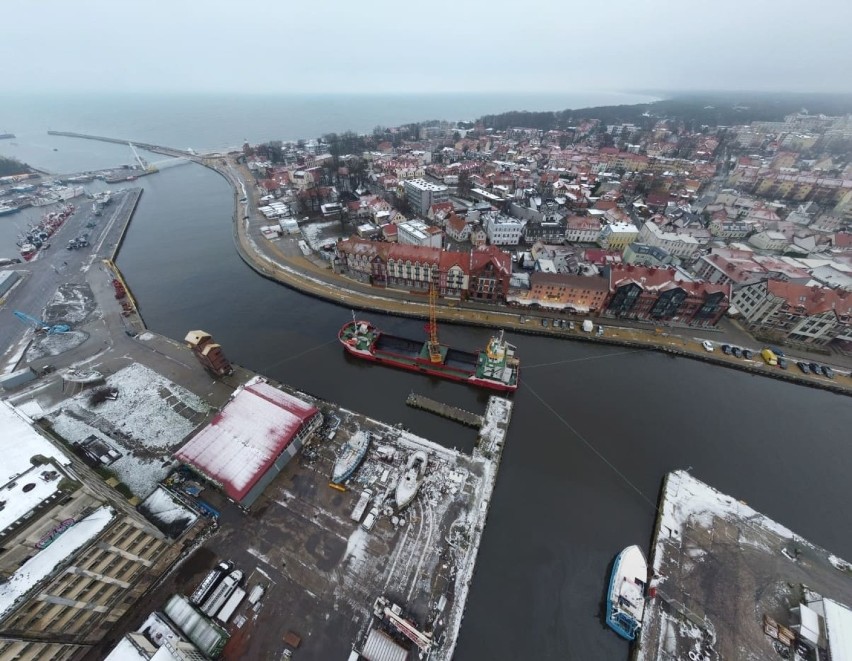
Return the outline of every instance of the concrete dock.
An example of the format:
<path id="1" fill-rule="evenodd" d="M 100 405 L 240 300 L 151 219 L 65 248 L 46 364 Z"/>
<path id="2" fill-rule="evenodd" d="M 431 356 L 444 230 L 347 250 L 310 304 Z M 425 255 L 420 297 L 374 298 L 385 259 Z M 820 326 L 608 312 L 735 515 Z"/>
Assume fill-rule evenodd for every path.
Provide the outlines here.
<path id="1" fill-rule="evenodd" d="M 465 425 L 478 428 L 482 426 L 483 422 L 483 417 L 468 411 L 443 403 L 420 394 L 412 392 L 408 396 L 406 400 L 407 405 L 414 408 L 427 411 Z"/>
<path id="2" fill-rule="evenodd" d="M 667 475 L 659 506 L 659 513 L 651 555 L 651 596 L 647 602 L 641 635 L 634 649 L 634 661 L 689 659 L 769 659 L 785 652 L 776 646 L 785 646 L 763 631 L 766 617 L 789 630 L 794 624 L 790 610 L 800 604 L 806 589 L 844 604 L 852 605 L 852 577 L 848 564 L 730 496 L 724 495 L 681 470 Z M 793 658 L 788 646 L 786 658 Z"/>

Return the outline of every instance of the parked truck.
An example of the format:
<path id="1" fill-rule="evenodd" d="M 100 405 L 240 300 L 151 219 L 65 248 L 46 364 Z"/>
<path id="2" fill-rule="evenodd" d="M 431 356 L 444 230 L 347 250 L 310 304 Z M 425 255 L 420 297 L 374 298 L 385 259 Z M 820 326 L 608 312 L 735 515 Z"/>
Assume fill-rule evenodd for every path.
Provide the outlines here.
<path id="1" fill-rule="evenodd" d="M 216 617 L 219 622 L 226 625 L 246 595 L 245 590 L 239 587 L 237 587 L 222 607 Z"/>
<path id="2" fill-rule="evenodd" d="M 217 586 L 201 607 L 202 612 L 212 618 L 225 604 L 237 588 L 239 583 L 242 579 L 243 575 L 240 570 L 234 570 Z"/>

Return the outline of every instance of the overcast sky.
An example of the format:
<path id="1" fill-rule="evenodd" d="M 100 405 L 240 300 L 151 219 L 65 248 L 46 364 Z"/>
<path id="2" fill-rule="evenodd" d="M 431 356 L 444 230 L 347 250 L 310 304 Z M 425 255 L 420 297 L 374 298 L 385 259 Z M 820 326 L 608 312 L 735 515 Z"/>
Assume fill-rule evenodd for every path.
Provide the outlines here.
<path id="1" fill-rule="evenodd" d="M 1 0 L 0 5 L 0 91 L 50 91 L 357 92 L 544 92 L 709 89 L 801 91 L 852 91 L 852 41 L 848 34 L 852 19 L 851 0 L 796 2 L 785 0 L 610 0 L 603 2 L 560 0 L 359 0 L 142 0 Z"/>

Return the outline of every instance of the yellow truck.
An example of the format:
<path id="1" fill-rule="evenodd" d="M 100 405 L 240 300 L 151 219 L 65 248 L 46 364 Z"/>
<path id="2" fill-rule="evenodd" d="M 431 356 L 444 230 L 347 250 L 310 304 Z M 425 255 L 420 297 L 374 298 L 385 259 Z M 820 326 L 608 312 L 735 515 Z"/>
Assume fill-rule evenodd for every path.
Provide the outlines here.
<path id="1" fill-rule="evenodd" d="M 761 352 L 761 356 L 768 366 L 778 366 L 778 360 L 776 355 L 773 351 L 768 348 L 764 348 Z"/>

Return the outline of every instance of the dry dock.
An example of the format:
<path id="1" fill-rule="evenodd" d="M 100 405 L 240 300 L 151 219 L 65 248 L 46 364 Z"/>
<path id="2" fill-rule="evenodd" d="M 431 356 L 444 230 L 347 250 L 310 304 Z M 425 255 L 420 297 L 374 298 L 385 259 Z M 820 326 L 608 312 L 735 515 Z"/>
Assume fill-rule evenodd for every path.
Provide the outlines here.
<path id="1" fill-rule="evenodd" d="M 668 474 L 662 493 L 651 559 L 651 592 L 640 638 L 634 652 L 634 661 L 686 659 L 695 660 L 793 658 L 789 646 L 764 632 L 766 621 L 777 623 L 773 633 L 793 631 L 795 617 L 791 612 L 810 591 L 843 604 L 852 605 L 852 578 L 848 564 L 730 496 L 724 495 L 681 470 Z"/>

